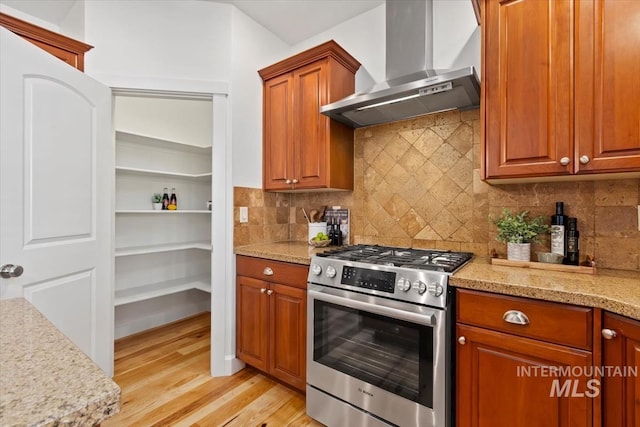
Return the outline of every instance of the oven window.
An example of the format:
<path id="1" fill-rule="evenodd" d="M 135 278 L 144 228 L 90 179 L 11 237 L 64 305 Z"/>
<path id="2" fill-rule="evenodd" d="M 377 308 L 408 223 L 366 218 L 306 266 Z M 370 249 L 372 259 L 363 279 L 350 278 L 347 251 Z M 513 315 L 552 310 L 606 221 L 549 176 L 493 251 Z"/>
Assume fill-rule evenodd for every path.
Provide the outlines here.
<path id="1" fill-rule="evenodd" d="M 433 329 L 428 326 L 420 325 L 345 307 L 314 299 L 314 345 L 313 358 L 316 362 L 428 407 L 432 408 L 433 390 Z"/>

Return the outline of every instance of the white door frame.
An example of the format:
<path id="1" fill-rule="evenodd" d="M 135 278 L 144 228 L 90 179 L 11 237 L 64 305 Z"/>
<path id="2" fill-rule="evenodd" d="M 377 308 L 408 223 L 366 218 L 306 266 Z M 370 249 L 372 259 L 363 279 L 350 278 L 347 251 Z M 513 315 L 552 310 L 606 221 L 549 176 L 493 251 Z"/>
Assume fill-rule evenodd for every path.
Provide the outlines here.
<path id="1" fill-rule="evenodd" d="M 245 365 L 235 356 L 235 261 L 233 253 L 233 195 L 232 178 L 231 123 L 229 95 L 229 88 L 227 82 L 154 78 L 143 78 L 95 73 L 91 76 L 111 88 L 114 93 L 149 93 L 207 97 L 213 101 L 212 180 L 212 205 L 220 207 L 218 215 L 214 215 L 212 220 L 211 313 L 211 351 L 210 370 L 212 376 L 228 376 L 240 370 Z"/>

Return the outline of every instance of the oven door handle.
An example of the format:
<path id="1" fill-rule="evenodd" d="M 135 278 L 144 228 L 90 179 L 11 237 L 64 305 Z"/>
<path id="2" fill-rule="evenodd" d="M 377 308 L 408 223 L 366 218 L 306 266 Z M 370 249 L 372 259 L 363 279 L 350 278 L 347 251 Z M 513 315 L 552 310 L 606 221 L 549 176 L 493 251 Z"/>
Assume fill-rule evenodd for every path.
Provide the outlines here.
<path id="1" fill-rule="evenodd" d="M 308 296 L 314 299 L 336 304 L 354 309 L 376 314 L 427 326 L 436 326 L 436 322 L 437 314 L 435 310 L 427 307 L 411 304 L 385 300 L 381 298 L 377 298 L 375 302 L 371 302 L 371 297 L 357 293 L 349 292 L 347 297 L 343 295 L 348 294 L 343 291 L 329 288 L 313 286 L 308 284 Z M 393 305 L 404 307 L 402 308 L 394 307 Z"/>

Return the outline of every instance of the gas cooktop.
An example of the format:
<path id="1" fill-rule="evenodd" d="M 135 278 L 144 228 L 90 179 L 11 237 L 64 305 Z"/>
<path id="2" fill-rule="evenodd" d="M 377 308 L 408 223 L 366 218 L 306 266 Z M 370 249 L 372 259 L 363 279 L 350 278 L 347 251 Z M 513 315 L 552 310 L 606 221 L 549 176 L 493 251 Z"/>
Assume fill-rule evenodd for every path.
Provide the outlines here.
<path id="1" fill-rule="evenodd" d="M 458 252 L 424 249 L 402 248 L 390 247 L 374 245 L 354 245 L 339 248 L 321 253 L 317 254 L 318 257 L 325 257 L 331 259 L 389 266 L 451 273 L 458 269 L 473 257 L 473 253 L 465 252 Z"/>

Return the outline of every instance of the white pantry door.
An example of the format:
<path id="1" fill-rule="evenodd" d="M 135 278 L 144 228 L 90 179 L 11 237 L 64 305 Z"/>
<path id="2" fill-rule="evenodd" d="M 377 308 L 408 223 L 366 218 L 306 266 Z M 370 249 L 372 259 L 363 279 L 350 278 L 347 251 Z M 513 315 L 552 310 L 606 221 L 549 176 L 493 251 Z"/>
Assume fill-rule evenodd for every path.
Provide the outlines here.
<path id="1" fill-rule="evenodd" d="M 113 139 L 111 120 L 111 90 L 56 58 L 0 27 L 0 267 L 9 264 L 22 266 L 24 272 L 18 277 L 0 278 L 0 299 L 23 297 L 29 301 L 109 375 L 113 376 L 113 294 L 111 249 L 112 233 Z"/>

